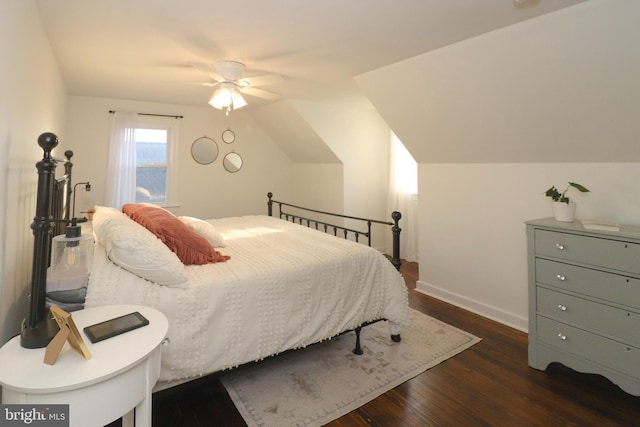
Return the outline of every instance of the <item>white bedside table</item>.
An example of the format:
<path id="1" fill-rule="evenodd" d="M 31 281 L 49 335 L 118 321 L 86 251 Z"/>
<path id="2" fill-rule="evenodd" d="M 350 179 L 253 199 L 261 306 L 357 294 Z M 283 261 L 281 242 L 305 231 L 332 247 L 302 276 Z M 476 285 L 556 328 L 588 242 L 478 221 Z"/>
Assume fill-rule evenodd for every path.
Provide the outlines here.
<path id="1" fill-rule="evenodd" d="M 151 427 L 151 393 L 160 373 L 160 347 L 168 331 L 168 321 L 162 313 L 149 307 L 130 305 L 111 305 L 73 312 L 72 317 L 93 357 L 87 361 L 66 344 L 54 365 L 43 364 L 45 349 L 25 349 L 20 346 L 20 336 L 13 338 L 0 349 L 0 383 L 2 387 L 2 404 L 69 404 L 70 427 L 104 426 L 127 414 L 123 421 L 123 427 L 133 426 L 132 412 L 135 407 L 135 427 Z M 149 325 L 94 344 L 90 342 L 83 330 L 83 327 L 135 311 L 138 311 L 149 320 Z"/>

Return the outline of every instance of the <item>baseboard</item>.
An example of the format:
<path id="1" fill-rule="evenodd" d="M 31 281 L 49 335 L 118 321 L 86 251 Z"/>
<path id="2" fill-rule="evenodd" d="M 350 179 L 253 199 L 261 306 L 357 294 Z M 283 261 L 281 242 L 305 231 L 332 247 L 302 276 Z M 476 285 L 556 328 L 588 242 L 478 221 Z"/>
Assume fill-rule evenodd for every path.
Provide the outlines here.
<path id="1" fill-rule="evenodd" d="M 416 291 L 428 295 L 477 314 L 521 331 L 528 333 L 528 319 L 486 304 L 473 300 L 467 298 L 461 295 L 454 293 L 448 291 L 429 284 L 425 282 L 418 280 L 416 284 Z"/>

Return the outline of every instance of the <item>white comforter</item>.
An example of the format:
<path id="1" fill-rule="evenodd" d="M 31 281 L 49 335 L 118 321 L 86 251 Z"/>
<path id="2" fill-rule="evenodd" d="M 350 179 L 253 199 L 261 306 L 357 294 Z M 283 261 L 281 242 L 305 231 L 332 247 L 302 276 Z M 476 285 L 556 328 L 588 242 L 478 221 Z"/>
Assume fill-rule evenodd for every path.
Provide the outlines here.
<path id="1" fill-rule="evenodd" d="M 385 318 L 390 321 L 391 332 L 395 334 L 407 327 L 409 322 L 407 290 L 403 279 L 387 259 L 375 249 L 265 215 L 208 220 L 225 238 L 225 247 L 218 250 L 232 258 L 227 262 L 187 267 L 189 285 L 185 288 L 169 288 L 140 278 L 108 261 L 103 246 L 97 245 L 86 300 L 86 307 L 113 304 L 140 304 L 158 309 L 169 318 L 169 344 L 163 347 L 160 381 L 183 380 L 226 369 L 273 355 L 289 349 L 298 348 L 329 338 L 371 320 Z"/>

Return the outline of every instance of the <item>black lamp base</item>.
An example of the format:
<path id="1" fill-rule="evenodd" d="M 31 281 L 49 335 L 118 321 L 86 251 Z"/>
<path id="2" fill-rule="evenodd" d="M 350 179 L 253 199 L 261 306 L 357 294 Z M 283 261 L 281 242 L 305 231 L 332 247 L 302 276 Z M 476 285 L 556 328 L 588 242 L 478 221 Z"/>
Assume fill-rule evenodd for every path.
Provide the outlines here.
<path id="1" fill-rule="evenodd" d="M 35 327 L 31 328 L 27 327 L 21 333 L 20 343 L 23 348 L 33 349 L 46 347 L 59 331 L 59 328 L 54 318 L 49 318 L 37 323 Z"/>

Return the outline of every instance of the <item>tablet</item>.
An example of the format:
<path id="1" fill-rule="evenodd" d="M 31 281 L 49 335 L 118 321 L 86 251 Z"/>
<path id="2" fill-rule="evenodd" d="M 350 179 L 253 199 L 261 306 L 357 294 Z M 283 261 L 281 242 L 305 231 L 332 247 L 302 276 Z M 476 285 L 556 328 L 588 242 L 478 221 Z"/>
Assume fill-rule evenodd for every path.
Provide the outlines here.
<path id="1" fill-rule="evenodd" d="M 149 324 L 149 321 L 143 315 L 138 312 L 133 312 L 128 314 L 85 327 L 84 331 L 92 343 L 95 343 L 121 334 L 141 327 Z"/>

